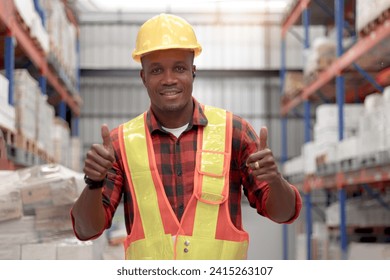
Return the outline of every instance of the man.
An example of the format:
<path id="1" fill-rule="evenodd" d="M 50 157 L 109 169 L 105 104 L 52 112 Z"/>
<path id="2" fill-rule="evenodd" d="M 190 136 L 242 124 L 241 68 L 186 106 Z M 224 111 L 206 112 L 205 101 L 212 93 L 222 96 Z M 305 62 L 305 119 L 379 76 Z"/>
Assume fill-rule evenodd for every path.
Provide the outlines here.
<path id="1" fill-rule="evenodd" d="M 301 207 L 301 199 L 297 189 L 285 181 L 279 172 L 271 151 L 267 145 L 267 129 L 262 127 L 259 139 L 251 126 L 244 120 L 224 110 L 200 104 L 191 96 L 196 69 L 193 63 L 195 57 L 201 53 L 201 48 L 191 26 L 183 19 L 173 15 L 161 14 L 145 22 L 138 33 L 136 47 L 132 55 L 134 60 L 142 64 L 140 75 L 148 93 L 151 103 L 150 108 L 147 112 L 115 129 L 110 133 L 106 125 L 101 126 L 102 144 L 94 144 L 87 154 L 84 167 L 87 185 L 72 209 L 72 218 L 75 234 L 81 240 L 93 239 L 101 235 L 110 223 L 123 194 L 127 231 L 128 235 L 124 243 L 126 259 L 246 259 L 249 237 L 242 227 L 240 203 L 242 188 L 252 207 L 256 208 L 258 213 L 278 223 L 291 223 L 298 217 Z"/>

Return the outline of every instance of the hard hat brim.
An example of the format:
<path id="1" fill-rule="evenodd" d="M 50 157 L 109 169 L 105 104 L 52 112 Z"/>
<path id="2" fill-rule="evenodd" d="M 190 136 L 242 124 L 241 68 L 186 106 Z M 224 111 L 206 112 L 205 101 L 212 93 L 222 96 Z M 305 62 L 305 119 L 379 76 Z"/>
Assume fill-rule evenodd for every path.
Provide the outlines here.
<path id="1" fill-rule="evenodd" d="M 156 51 L 165 50 L 177 49 L 178 50 L 186 50 L 193 51 L 194 53 L 194 57 L 197 57 L 202 51 L 202 47 L 199 45 L 195 46 L 189 46 L 188 48 L 184 48 L 180 46 L 174 47 L 176 46 L 167 46 L 166 48 L 162 47 L 155 48 L 147 51 L 148 52 L 138 51 L 140 52 L 133 51 L 132 56 L 133 60 L 139 63 L 141 62 L 141 58 L 146 55 Z"/>

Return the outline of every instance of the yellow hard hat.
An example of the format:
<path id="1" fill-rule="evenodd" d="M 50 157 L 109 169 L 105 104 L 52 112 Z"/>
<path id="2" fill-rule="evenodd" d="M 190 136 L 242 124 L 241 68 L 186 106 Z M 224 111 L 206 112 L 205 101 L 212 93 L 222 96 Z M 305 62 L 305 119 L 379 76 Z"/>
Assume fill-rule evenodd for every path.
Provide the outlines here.
<path id="1" fill-rule="evenodd" d="M 141 26 L 136 39 L 136 46 L 132 54 L 133 59 L 137 62 L 140 62 L 142 56 L 147 53 L 154 51 L 168 49 L 189 49 L 194 51 L 194 55 L 197 56 L 201 53 L 202 49 L 201 45 L 198 42 L 192 26 L 187 21 L 180 17 L 169 14 L 160 14 L 148 20 Z"/>

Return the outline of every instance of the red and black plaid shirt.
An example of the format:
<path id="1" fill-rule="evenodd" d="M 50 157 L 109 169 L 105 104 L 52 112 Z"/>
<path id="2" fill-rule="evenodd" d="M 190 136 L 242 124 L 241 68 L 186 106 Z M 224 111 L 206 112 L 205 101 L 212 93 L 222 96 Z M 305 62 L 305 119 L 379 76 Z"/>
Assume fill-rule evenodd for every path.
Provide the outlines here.
<path id="1" fill-rule="evenodd" d="M 197 133 L 199 128 L 207 125 L 207 120 L 199 103 L 194 99 L 194 108 L 193 117 L 186 130 L 177 138 L 163 129 L 150 109 L 147 114 L 147 123 L 153 142 L 157 166 L 163 183 L 166 195 L 174 212 L 180 220 L 193 191 L 195 163 L 197 144 Z M 256 208 L 259 214 L 268 217 L 265 208 L 265 202 L 268 195 L 268 184 L 257 181 L 249 173 L 245 163 L 249 155 L 257 150 L 258 137 L 249 123 L 237 116 L 233 116 L 233 129 L 232 152 L 230 168 L 230 184 L 229 205 L 231 220 L 237 228 L 242 229 L 241 210 L 241 200 L 242 188 L 252 207 Z M 103 190 L 103 201 L 106 210 L 107 222 L 106 228 L 110 227 L 112 218 L 123 195 L 124 210 L 127 232 L 130 233 L 133 220 L 132 198 L 124 170 L 124 164 L 128 164 L 121 158 L 118 135 L 118 127 L 111 132 L 112 141 L 116 156 L 116 162 L 110 171 Z M 289 222 L 295 220 L 299 212 L 299 203 L 297 199 L 296 214 Z"/>

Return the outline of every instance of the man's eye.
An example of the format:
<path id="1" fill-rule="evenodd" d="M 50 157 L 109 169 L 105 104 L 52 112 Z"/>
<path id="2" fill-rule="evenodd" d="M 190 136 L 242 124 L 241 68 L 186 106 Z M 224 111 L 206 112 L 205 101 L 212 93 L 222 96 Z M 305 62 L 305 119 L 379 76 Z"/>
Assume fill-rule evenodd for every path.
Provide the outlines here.
<path id="1" fill-rule="evenodd" d="M 185 71 L 185 67 L 181 66 L 177 66 L 176 69 L 178 72 L 184 72 Z"/>
<path id="2" fill-rule="evenodd" d="M 154 68 L 156 69 L 152 69 L 151 72 L 153 74 L 158 74 L 162 72 L 161 68 Z"/>

